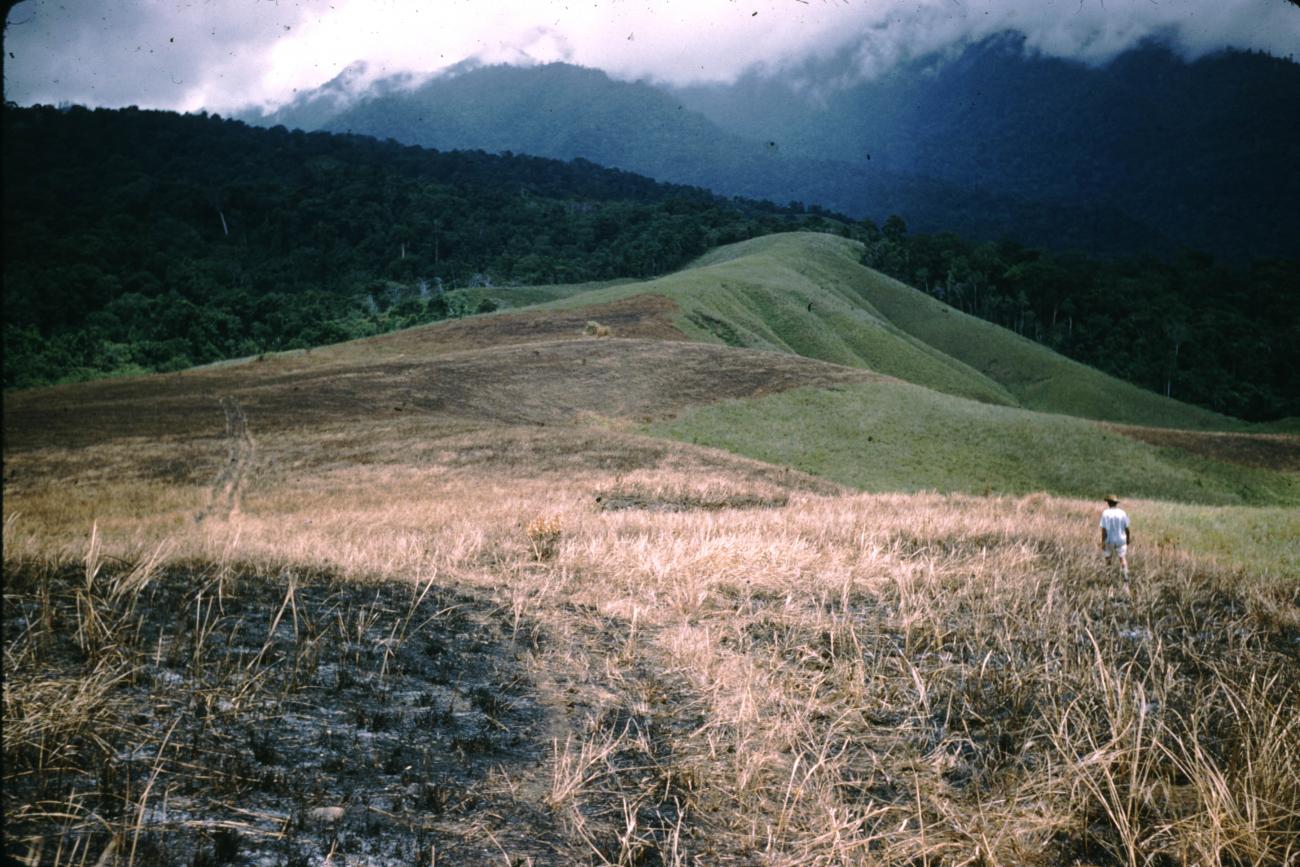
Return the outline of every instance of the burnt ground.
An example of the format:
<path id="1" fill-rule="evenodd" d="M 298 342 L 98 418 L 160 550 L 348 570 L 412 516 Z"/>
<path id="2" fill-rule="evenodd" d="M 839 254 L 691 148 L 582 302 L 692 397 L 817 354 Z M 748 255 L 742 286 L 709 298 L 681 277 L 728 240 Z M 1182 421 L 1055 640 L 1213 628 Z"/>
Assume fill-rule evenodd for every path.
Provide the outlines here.
<path id="1" fill-rule="evenodd" d="M 1260 434 L 1192 431 L 1107 424 L 1110 428 L 1121 434 L 1159 447 L 1174 448 L 1219 461 L 1277 471 L 1300 472 L 1300 437 L 1282 434 Z"/>
<path id="2" fill-rule="evenodd" d="M 544 639 L 482 597 L 440 586 L 350 583 L 319 576 L 282 575 L 273 579 L 181 569 L 158 575 L 137 591 L 127 579 L 98 577 L 89 592 L 81 569 L 49 575 L 32 571 L 6 575 L 4 614 L 6 657 L 4 805 L 7 855 L 33 864 L 78 863 L 69 853 L 101 853 L 111 844 L 123 863 L 131 850 L 136 864 L 314 865 L 333 853 L 348 864 L 427 864 L 500 863 L 504 851 L 523 863 L 564 863 L 567 840 L 535 779 L 558 724 L 519 660 Z"/>
<path id="3" fill-rule="evenodd" d="M 358 411 L 389 415 L 404 411 L 432 412 L 439 420 L 462 414 L 457 403 L 467 392 L 480 396 L 499 383 L 525 386 L 535 378 L 536 359 L 550 356 L 567 341 L 587 343 L 587 350 L 558 349 L 559 357 L 539 372 L 553 377 L 555 363 L 581 368 L 578 357 L 609 355 L 623 338 L 664 344 L 655 362 L 670 360 L 676 347 L 689 347 L 671 321 L 677 307 L 667 298 L 649 295 L 567 311 L 522 311 L 446 321 L 306 351 L 277 354 L 252 360 L 196 368 L 176 373 L 103 380 L 5 394 L 4 435 L 6 452 L 50 445 L 76 448 L 127 437 L 192 437 L 221 424 L 223 401 L 235 400 L 248 411 L 250 421 L 259 432 L 356 419 Z M 595 339 L 586 334 L 586 323 L 593 320 L 610 329 L 613 338 Z M 489 418 L 511 410 L 507 400 L 487 407 Z M 466 413 L 479 416 L 485 408 L 481 403 Z M 602 395 L 588 395 L 586 403 L 601 403 Z M 468 375 L 485 378 L 467 382 Z"/>
<path id="4" fill-rule="evenodd" d="M 877 374 L 785 354 L 672 341 L 626 338 L 582 338 L 528 343 L 452 353 L 429 358 L 399 357 L 361 363 L 339 361 L 301 366 L 268 362 L 125 380 L 112 380 L 6 395 L 4 429 L 7 452 L 50 446 L 76 448 L 130 438 L 209 436 L 223 424 L 222 400 L 234 400 L 246 415 L 248 425 L 259 434 L 365 420 L 417 417 L 430 424 L 471 423 L 551 425 L 581 422 L 594 416 L 644 422 L 694 406 L 732 398 L 759 396 L 798 387 L 821 386 L 881 379 Z"/>

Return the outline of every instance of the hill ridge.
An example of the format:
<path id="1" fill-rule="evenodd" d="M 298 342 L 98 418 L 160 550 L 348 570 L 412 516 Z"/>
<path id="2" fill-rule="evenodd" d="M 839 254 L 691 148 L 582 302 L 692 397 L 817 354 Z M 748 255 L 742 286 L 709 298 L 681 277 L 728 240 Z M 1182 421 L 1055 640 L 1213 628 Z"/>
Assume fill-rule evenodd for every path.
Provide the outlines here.
<path id="1" fill-rule="evenodd" d="M 682 96 L 648 81 L 623 81 L 597 69 L 559 62 L 523 67 L 492 63 L 435 75 L 418 83 L 381 81 L 336 108 L 330 83 L 321 86 L 318 98 L 305 97 L 278 111 L 248 110 L 238 115 L 250 123 L 368 135 L 431 148 L 523 153 L 563 160 L 580 158 L 670 182 L 705 187 L 721 194 L 781 202 L 809 202 L 822 209 L 881 220 L 891 212 L 903 213 L 918 229 L 953 230 L 988 240 L 1010 234 L 1029 242 L 1117 253 L 1144 247 L 1167 250 L 1172 247 L 1157 229 L 1109 208 L 1094 208 L 1085 202 L 1047 204 L 1023 195 L 1007 196 L 992 188 L 948 182 L 917 172 L 903 172 L 868 162 L 789 152 L 771 138 L 734 133 L 695 108 Z"/>
<path id="2" fill-rule="evenodd" d="M 992 323 L 970 316 L 861 264 L 861 243 L 822 232 L 785 232 L 747 240 L 713 250 L 676 272 L 648 281 L 611 287 L 553 302 L 554 307 L 565 308 L 646 294 L 663 294 L 679 306 L 677 326 L 693 339 L 790 351 L 839 364 L 864 368 L 959 396 L 1030 409 L 1133 424 L 1196 429 L 1242 430 L 1246 423 L 1149 392 L 1083 365 Z"/>

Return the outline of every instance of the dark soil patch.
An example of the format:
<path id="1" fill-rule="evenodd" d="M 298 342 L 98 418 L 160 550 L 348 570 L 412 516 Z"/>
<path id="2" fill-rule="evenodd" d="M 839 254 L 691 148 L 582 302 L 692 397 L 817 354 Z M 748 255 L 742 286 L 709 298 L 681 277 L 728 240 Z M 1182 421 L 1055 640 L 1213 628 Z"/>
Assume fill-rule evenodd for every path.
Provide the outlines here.
<path id="1" fill-rule="evenodd" d="M 111 844 L 122 859 L 134 848 L 136 864 L 320 864 L 332 851 L 340 864 L 426 864 L 499 862 L 504 851 L 529 863 L 561 863 L 565 835 L 526 785 L 502 786 L 501 775 L 523 780 L 546 758 L 553 720 L 518 662 L 514 620 L 483 599 L 445 587 L 351 583 L 315 576 L 221 578 L 192 569 L 157 575 L 137 592 L 119 578 L 98 575 L 88 593 L 84 571 L 6 574 L 4 614 L 6 660 L 4 805 L 7 855 L 45 865 L 80 851 L 91 864 Z"/>
<path id="2" fill-rule="evenodd" d="M 783 493 L 763 494 L 738 492 L 712 494 L 687 491 L 661 491 L 624 485 L 600 490 L 595 495 L 596 506 L 603 511 L 641 510 L 654 512 L 717 511 L 729 509 L 779 508 L 788 505 L 788 496 Z"/>
<path id="3" fill-rule="evenodd" d="M 1113 425 L 1107 425 L 1118 433 L 1159 447 L 1174 448 L 1219 461 L 1278 471 L 1300 471 L 1300 437 L 1286 434 L 1252 434 L 1192 431 Z"/>

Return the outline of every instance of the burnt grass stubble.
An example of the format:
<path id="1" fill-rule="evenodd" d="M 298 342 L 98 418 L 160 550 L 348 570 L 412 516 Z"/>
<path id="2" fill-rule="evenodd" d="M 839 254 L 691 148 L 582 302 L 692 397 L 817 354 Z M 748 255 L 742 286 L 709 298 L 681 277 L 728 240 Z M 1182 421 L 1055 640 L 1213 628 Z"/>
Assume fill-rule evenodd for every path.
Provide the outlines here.
<path id="1" fill-rule="evenodd" d="M 483 784 L 492 771 L 538 765 L 551 745 L 543 734 L 547 712 L 520 667 L 515 635 L 535 645 L 545 640 L 537 628 L 523 631 L 488 600 L 439 586 L 352 583 L 320 575 L 240 576 L 177 568 L 156 574 L 140 591 L 110 594 L 111 576 L 99 575 L 88 590 L 85 570 L 20 568 L 5 575 L 4 626 L 7 662 L 20 658 L 24 671 L 10 670 L 9 721 L 41 710 L 10 706 L 23 697 L 13 678 L 59 682 L 71 689 L 94 676 L 114 685 L 84 720 L 49 720 L 50 733 L 5 747 L 4 790 L 6 856 L 50 864 L 79 849 L 94 858 L 109 846 L 136 863 L 292 865 L 318 863 L 332 852 L 368 864 L 439 863 L 477 863 L 502 856 L 494 844 L 465 831 L 479 813 L 511 816 L 511 853 L 547 861 L 563 848 L 561 828 L 538 805 Z"/>

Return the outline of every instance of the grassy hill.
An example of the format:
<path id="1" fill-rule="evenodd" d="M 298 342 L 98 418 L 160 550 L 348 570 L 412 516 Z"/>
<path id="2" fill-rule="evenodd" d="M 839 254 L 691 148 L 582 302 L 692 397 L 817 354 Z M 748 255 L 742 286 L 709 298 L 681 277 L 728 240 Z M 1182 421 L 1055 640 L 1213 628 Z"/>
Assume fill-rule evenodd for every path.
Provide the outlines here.
<path id="1" fill-rule="evenodd" d="M 671 300 L 672 320 L 682 334 L 698 341 L 805 356 L 848 367 L 867 368 L 905 382 L 840 383 L 835 391 L 771 389 L 764 396 L 722 401 L 724 389 L 645 430 L 791 467 L 865 490 L 926 490 L 1013 493 L 1044 491 L 1087 498 L 1106 488 L 1148 498 L 1207 503 L 1300 504 L 1300 463 L 1293 440 L 1264 434 L 1214 435 L 1210 431 L 1243 431 L 1244 423 L 1150 393 L 1065 358 L 1007 330 L 959 312 L 926 295 L 858 264 L 856 243 L 824 234 L 788 233 L 721 247 L 669 277 L 572 294 L 565 288 L 526 291 L 530 301 L 551 290 L 558 299 L 548 307 L 626 330 L 628 322 L 611 318 L 615 308 L 595 307 L 657 297 Z M 1156 437 L 1141 432 L 1151 426 L 1206 432 Z M 1094 420 L 1122 423 L 1125 427 L 1101 428 Z"/>
<path id="2" fill-rule="evenodd" d="M 1087 862 L 1287 863 L 1300 829 L 1300 725 L 1280 709 L 1300 704 L 1300 632 L 1294 575 L 1300 566 L 1300 437 L 1123 425 L 1024 408 L 1042 395 L 973 352 L 955 358 L 968 332 L 955 327 L 948 352 L 925 340 L 905 292 L 873 298 L 875 279 L 837 238 L 784 236 L 718 251 L 685 272 L 648 283 L 521 292 L 548 304 L 176 373 L 9 392 L 4 402 L 4 804 L 7 856 L 35 863 L 55 848 L 88 863 L 322 862 L 338 855 L 379 863 L 637 864 L 963 864 L 978 850 L 991 862 L 1050 867 Z M 1096 486 L 1117 487 L 1134 517 L 1133 577 L 1125 584 L 1098 562 Z M 1196 422 L 1191 410 L 1156 400 L 1122 410 Z M 1044 366 L 1067 397 L 1074 368 Z"/>
<path id="3" fill-rule="evenodd" d="M 1037 491 L 1088 498 L 1107 488 L 1132 496 L 1209 504 L 1296 504 L 1300 499 L 1300 443 L 1283 432 L 1246 433 L 1242 423 L 1129 386 L 1002 329 L 963 314 L 858 264 L 856 243 L 825 234 L 788 233 L 721 247 L 677 273 L 652 281 L 515 289 L 511 303 L 544 303 L 241 364 L 226 364 L 174 376 L 91 383 L 9 396 L 4 417 L 7 441 L 19 447 L 52 435 L 76 444 L 111 437 L 147 436 L 163 419 L 172 433 L 209 428 L 220 418 L 213 394 L 237 400 L 260 431 L 344 423 L 360 406 L 382 417 L 414 413 L 439 428 L 490 423 L 566 425 L 600 422 L 723 449 L 860 489 L 1015 494 Z M 104 413 L 102 425 L 85 423 L 90 411 Z"/>
<path id="4" fill-rule="evenodd" d="M 875 382 L 824 389 L 800 389 L 762 398 L 734 400 L 691 409 L 675 419 L 650 426 L 651 432 L 794 468 L 869 491 L 924 491 L 1019 494 L 1042 491 L 1089 500 L 1113 490 L 1130 497 L 1221 504 L 1300 504 L 1300 465 L 1287 472 L 1236 463 L 1170 445 L 1159 445 L 1083 419 L 959 399 L 907 383 Z"/>
<path id="5" fill-rule="evenodd" d="M 695 340 L 790 352 L 838 364 L 867 368 L 949 394 L 1022 408 L 1132 424 L 1207 430 L 1245 429 L 1242 422 L 1149 392 L 1072 361 L 1010 331 L 963 313 L 860 264 L 860 244 L 827 234 L 787 233 L 762 237 L 716 249 L 680 271 L 660 279 L 574 296 L 562 303 L 569 306 L 646 293 L 662 294 L 679 304 L 678 326 Z"/>
<path id="6" fill-rule="evenodd" d="M 650 281 L 509 290 L 511 303 L 546 303 L 248 363 L 187 372 L 183 377 L 128 380 L 12 395 L 5 412 L 6 435 L 18 445 L 36 432 L 64 431 L 74 442 L 103 435 L 83 419 L 92 404 L 111 414 L 115 436 L 144 435 L 163 417 L 174 431 L 213 423 L 212 393 L 239 400 L 259 430 L 341 423 L 361 405 L 383 415 L 407 413 L 458 423 L 575 424 L 600 419 L 786 466 L 860 489 L 1016 494 L 1037 491 L 1088 498 L 1107 488 L 1132 496 L 1211 504 L 1295 504 L 1300 502 L 1300 444 L 1282 433 L 1246 433 L 1242 423 L 1138 389 L 1067 359 L 1003 329 L 966 315 L 857 263 L 858 244 L 826 234 L 787 233 L 721 247 L 673 275 Z M 317 400 L 302 402 L 299 391 L 317 394 Z M 589 333 L 609 330 L 613 341 Z"/>

